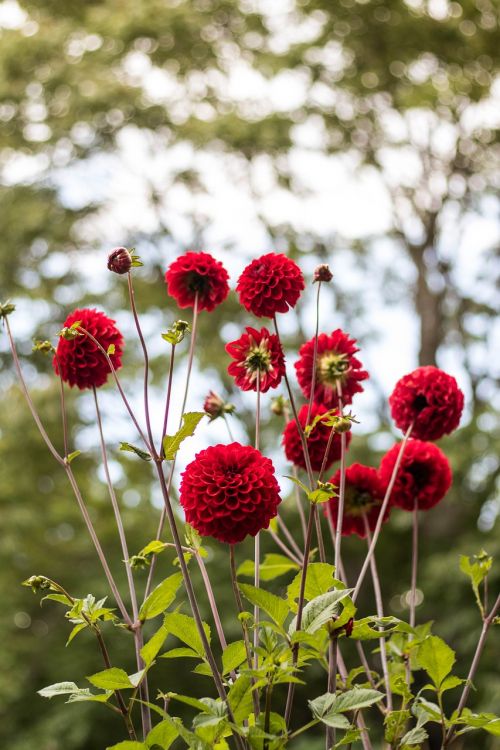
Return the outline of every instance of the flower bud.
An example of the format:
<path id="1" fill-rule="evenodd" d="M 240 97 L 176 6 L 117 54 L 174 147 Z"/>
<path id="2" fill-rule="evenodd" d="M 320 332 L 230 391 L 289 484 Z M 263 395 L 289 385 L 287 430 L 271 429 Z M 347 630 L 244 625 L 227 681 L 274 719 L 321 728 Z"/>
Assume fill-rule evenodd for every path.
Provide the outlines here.
<path id="1" fill-rule="evenodd" d="M 235 410 L 235 406 L 232 404 L 224 401 L 218 394 L 211 390 L 206 396 L 203 407 L 206 414 L 210 417 L 210 422 L 225 414 L 232 414 Z"/>
<path id="2" fill-rule="evenodd" d="M 6 317 L 10 314 L 15 311 L 15 305 L 9 301 L 4 302 L 6 303 L 0 303 L 0 318 Z"/>
<path id="3" fill-rule="evenodd" d="M 122 275 L 128 273 L 132 267 L 133 258 L 129 250 L 124 247 L 119 247 L 112 250 L 109 255 L 107 266 L 110 271 Z"/>
<path id="4" fill-rule="evenodd" d="M 331 281 L 333 277 L 333 275 L 329 268 L 328 264 L 320 264 L 315 268 L 314 272 L 314 276 L 313 283 L 319 282 L 323 282 L 327 283 Z"/>

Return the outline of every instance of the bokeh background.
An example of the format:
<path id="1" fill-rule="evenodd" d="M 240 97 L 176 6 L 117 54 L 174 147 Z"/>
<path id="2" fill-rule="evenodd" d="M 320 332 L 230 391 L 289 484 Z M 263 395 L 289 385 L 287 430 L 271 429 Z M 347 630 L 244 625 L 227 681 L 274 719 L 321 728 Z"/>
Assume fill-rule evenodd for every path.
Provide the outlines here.
<path id="1" fill-rule="evenodd" d="M 355 408 L 359 420 L 350 456 L 374 464 L 394 440 L 385 400 L 397 378 L 418 364 L 437 364 L 455 374 L 468 399 L 462 429 L 440 443 L 454 465 L 454 486 L 446 500 L 423 519 L 419 621 L 435 620 L 435 632 L 448 639 L 460 656 L 459 672 L 464 677 L 481 627 L 470 589 L 458 570 L 458 556 L 486 550 L 499 556 L 498 378 L 500 369 L 498 308 L 500 148 L 500 33 L 498 0 L 148 0 L 5 0 L 0 6 L 0 299 L 12 298 L 18 307 L 11 319 L 27 379 L 51 435 L 61 444 L 57 388 L 48 359 L 31 353 L 32 338 L 54 338 L 67 313 L 77 305 L 95 305 L 112 314 L 128 337 L 124 381 L 134 403 L 140 406 L 140 359 L 123 281 L 106 271 L 107 250 L 116 245 L 135 246 L 145 265 L 134 274 L 138 302 L 154 362 L 154 398 L 160 405 L 168 363 L 159 333 L 180 315 L 164 290 L 163 274 L 169 262 L 187 248 L 208 250 L 225 263 L 234 282 L 248 260 L 272 249 L 288 253 L 300 264 L 310 282 L 316 263 L 329 262 L 335 279 L 322 298 L 321 329 L 342 327 L 358 338 L 371 379 Z M 69 627 L 56 604 L 43 605 L 19 582 L 35 573 L 49 575 L 77 596 L 108 593 L 65 478 L 45 450 L 19 392 L 3 332 L 0 336 L 0 534 L 0 746 L 14 750 L 99 750 L 123 737 L 119 721 L 98 706 L 45 701 L 35 691 L 56 681 L 82 679 L 101 667 L 94 642 L 84 633 L 65 649 Z M 111 386 L 101 392 L 115 479 L 133 552 L 155 536 L 160 504 L 148 465 L 117 452 L 118 441 L 137 439 Z M 237 404 L 239 417 L 232 425 L 239 440 L 252 439 L 253 400 L 232 391 L 223 345 L 251 322 L 232 295 L 215 313 L 202 316 L 189 408 L 198 409 L 209 387 L 220 391 Z M 69 401 L 72 443 L 83 452 L 74 467 L 119 579 L 122 565 L 98 456 L 93 404 L 89 395 L 71 394 Z M 409 575 L 410 517 L 395 512 L 377 552 L 388 614 L 405 617 Z M 499 638 L 494 632 L 484 654 L 472 704 L 485 710 L 500 708 Z M 314 331 L 314 292 L 310 283 L 299 307 L 282 321 L 291 364 L 298 345 Z M 206 678 L 190 675 L 190 664 L 171 670 L 164 661 L 155 687 L 204 694 Z M 230 626 L 232 606 L 225 549 L 211 542 L 209 566 Z M 267 397 L 263 404 L 264 438 L 281 474 L 288 471 L 280 451 L 281 420 L 271 414 Z M 226 439 L 223 424 L 205 425 L 180 456 L 180 468 L 199 446 Z M 128 637 L 116 630 L 112 647 L 113 662 L 131 668 Z M 347 568 L 353 576 L 362 558 L 363 544 L 355 539 L 345 544 Z M 499 748 L 494 739 L 472 733 L 462 748 Z M 285 502 L 286 521 L 300 533 L 292 503 Z M 309 694 L 324 692 L 322 675 L 312 675 Z M 182 392 L 185 363 L 179 358 L 175 394 Z M 303 692 L 296 719 L 308 716 Z M 490 589 L 498 588 L 500 577 L 497 561 Z M 360 607 L 373 608 L 369 586 Z"/>

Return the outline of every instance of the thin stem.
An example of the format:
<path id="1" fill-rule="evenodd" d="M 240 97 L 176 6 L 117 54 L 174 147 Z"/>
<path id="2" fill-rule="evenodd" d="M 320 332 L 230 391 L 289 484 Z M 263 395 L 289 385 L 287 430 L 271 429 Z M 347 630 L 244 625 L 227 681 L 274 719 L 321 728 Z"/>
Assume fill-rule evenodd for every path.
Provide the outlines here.
<path id="1" fill-rule="evenodd" d="M 302 559 L 295 556 L 295 555 L 286 545 L 272 529 L 269 529 L 269 532 L 273 540 L 277 545 L 292 561 L 296 563 L 300 566 L 302 566 Z"/>
<path id="2" fill-rule="evenodd" d="M 161 441 L 159 448 L 159 453 L 162 458 L 164 456 L 163 439 L 167 432 L 169 412 L 171 399 L 171 395 L 173 380 L 173 372 L 174 366 L 176 345 L 172 343 L 171 349 L 171 353 L 169 367 L 169 371 L 167 383 L 167 389 L 162 430 Z"/>
<path id="3" fill-rule="evenodd" d="M 341 455 L 340 480 L 336 529 L 335 548 L 335 569 L 338 570 L 341 562 L 341 551 L 342 531 L 345 500 L 346 461 L 346 432 L 341 432 Z M 337 381 L 338 408 L 340 417 L 343 417 L 343 404 L 341 384 Z"/>
<path id="4" fill-rule="evenodd" d="M 311 547 L 312 533 L 314 525 L 314 519 L 317 509 L 316 504 L 312 503 L 310 509 L 307 529 L 301 578 L 300 585 L 296 625 L 296 629 L 298 632 L 301 628 L 305 596 L 305 589 L 310 551 Z M 290 683 L 288 690 L 285 713 L 285 721 L 287 728 L 290 721 L 295 688 L 295 683 Z M 292 647 L 292 662 L 294 669 L 298 663 L 299 650 L 299 642 Z"/>
<path id="5" fill-rule="evenodd" d="M 310 421 L 314 399 L 316 379 L 317 363 L 318 336 L 319 332 L 319 312 L 320 294 L 322 282 L 320 280 L 318 284 L 316 300 L 316 324 L 314 340 L 313 358 L 311 382 L 311 387 L 308 408 L 306 423 L 306 427 L 308 426 Z"/>
<path id="6" fill-rule="evenodd" d="M 260 420 L 261 398 L 261 392 L 260 369 L 258 368 L 256 372 L 257 377 L 256 384 L 257 397 L 256 410 L 255 441 L 255 448 L 259 451 L 260 445 Z M 260 588 L 260 532 L 257 532 L 254 539 L 254 584 L 255 588 Z M 259 641 L 259 624 L 260 612 L 259 608 L 256 604 L 254 607 L 254 630 L 253 637 L 254 657 L 253 666 L 257 671 L 259 662 L 257 650 Z M 256 710 L 256 719 L 260 713 L 260 707 L 257 701 Z"/>
<path id="7" fill-rule="evenodd" d="M 226 414 L 223 414 L 222 416 L 226 426 L 228 432 L 229 438 L 231 442 L 234 442 L 234 437 Z"/>
<path id="8" fill-rule="evenodd" d="M 217 606 L 214 594 L 206 567 L 202 558 L 198 550 L 193 550 L 194 555 L 200 570 L 207 594 L 207 595 L 221 646 L 223 650 L 227 648 L 227 644 Z"/>
<path id="9" fill-rule="evenodd" d="M 379 537 L 385 514 L 387 508 L 404 452 L 406 444 L 410 436 L 413 425 L 413 422 L 407 430 L 403 438 L 393 470 L 380 510 L 370 546 L 357 580 L 354 592 L 353 591 L 352 600 L 356 600 L 371 560 Z"/>
<path id="10" fill-rule="evenodd" d="M 100 439 L 101 453 L 108 491 L 114 514 L 120 541 L 123 558 L 125 566 L 133 614 L 133 620 L 136 625 L 134 629 L 134 635 L 137 669 L 141 670 L 145 666 L 140 653 L 143 643 L 141 628 L 138 619 L 138 609 L 137 596 L 131 566 L 129 561 L 130 557 L 125 532 L 121 515 L 110 473 L 101 415 L 96 388 L 93 386 L 93 393 Z M 149 708 L 145 703 L 149 702 L 149 689 L 148 689 L 147 674 L 140 687 L 143 700 L 141 704 L 141 712 L 144 736 L 151 730 L 151 713 Z"/>
<path id="11" fill-rule="evenodd" d="M 237 581 L 235 559 L 234 544 L 229 544 L 230 562 L 230 568 L 232 588 L 237 608 L 239 615 L 243 614 L 245 610 L 244 609 Z M 252 668 L 251 647 L 248 632 L 247 622 L 242 618 L 240 618 L 241 625 L 246 654 L 247 666 L 250 671 Z M 257 689 L 252 691 L 255 716 L 259 708 L 259 698 Z M 254 682 L 253 677 L 251 682 Z"/>
<path id="12" fill-rule="evenodd" d="M 388 666 L 385 640 L 382 636 L 379 641 L 381 660 L 387 699 L 387 710 L 392 711 L 393 707 L 392 696 Z M 377 615 L 380 619 L 384 617 L 384 613 L 380 582 L 375 555 L 373 554 L 370 561 L 370 566 L 376 603 Z M 362 515 L 368 547 L 369 548 L 371 541 L 371 534 L 369 524 L 365 513 Z"/>
<path id="13" fill-rule="evenodd" d="M 272 699 L 273 685 L 272 680 L 269 680 L 266 691 L 265 707 L 264 730 L 265 734 L 269 734 L 270 730 L 270 723 L 271 713 Z M 269 739 L 266 737 L 263 744 L 263 750 L 268 750 L 269 746 Z"/>
<path id="14" fill-rule="evenodd" d="M 473 682 L 486 641 L 489 630 L 500 608 L 500 594 L 499 594 L 489 614 L 484 618 L 482 630 L 463 690 L 461 696 L 456 713 L 456 718 L 460 717 L 467 703 L 470 692 Z M 453 739 L 456 725 L 454 723 L 449 729 L 444 742 L 445 747 L 450 744 Z"/>
<path id="15" fill-rule="evenodd" d="M 356 714 L 356 723 L 361 733 L 361 740 L 364 750 L 373 750 L 373 749 L 363 717 L 362 711 L 358 711 Z M 342 679 L 345 683 L 348 675 L 345 663 L 340 652 L 338 652 L 338 670 Z"/>
<path id="16" fill-rule="evenodd" d="M 419 522 L 418 513 L 418 502 L 415 498 L 412 516 L 412 557 L 411 580 L 410 605 L 410 626 L 414 629 L 416 618 L 416 599 L 417 579 L 418 557 L 418 526 Z"/>
<path id="17" fill-rule="evenodd" d="M 337 670 L 338 648 L 338 640 L 334 631 L 330 636 L 328 647 L 328 676 L 327 691 L 330 693 L 336 693 L 337 683 Z M 326 750 L 329 750 L 336 742 L 336 733 L 334 728 L 327 726 L 326 729 Z"/>
<path id="18" fill-rule="evenodd" d="M 55 356 L 59 373 L 60 395 L 63 434 L 64 456 L 65 460 L 69 455 L 68 438 L 68 431 L 67 416 L 65 399 L 64 384 L 61 374 L 61 370 L 60 365 L 59 358 L 55 350 Z"/>
<path id="19" fill-rule="evenodd" d="M 293 549 L 297 556 L 300 558 L 302 557 L 302 552 L 300 549 L 282 517 L 278 515 L 277 518 L 278 525 L 282 530 L 290 545 Z"/>
<path id="20" fill-rule="evenodd" d="M 317 537 L 320 562 L 324 563 L 326 560 L 324 541 L 323 537 L 321 521 L 320 514 L 316 512 L 315 521 L 315 525 Z"/>
<path id="21" fill-rule="evenodd" d="M 302 530 L 303 539 L 305 543 L 307 525 L 301 499 L 298 485 L 294 482 L 294 494 L 297 510 L 298 512 Z M 283 409 L 283 413 L 285 425 L 290 421 L 290 413 L 286 404 Z M 292 468 L 292 474 L 294 479 L 298 480 L 298 472 L 297 468 L 293 463 Z"/>
<path id="22" fill-rule="evenodd" d="M 144 409 L 148 437 L 152 452 L 153 457 L 155 457 L 154 439 L 151 426 L 148 389 L 149 385 L 149 357 L 144 337 L 142 331 L 135 302 L 135 296 L 134 292 L 131 272 L 129 271 L 127 275 L 128 288 L 130 303 L 136 328 L 143 353 L 144 363 L 144 382 L 143 387 Z"/>

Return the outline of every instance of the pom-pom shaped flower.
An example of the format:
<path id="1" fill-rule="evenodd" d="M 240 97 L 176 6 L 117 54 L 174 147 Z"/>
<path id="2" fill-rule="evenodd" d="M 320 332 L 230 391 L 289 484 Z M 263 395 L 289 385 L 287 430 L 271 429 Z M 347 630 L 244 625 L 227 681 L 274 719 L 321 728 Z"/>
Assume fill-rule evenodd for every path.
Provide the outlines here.
<path id="1" fill-rule="evenodd" d="M 276 516 L 280 497 L 273 464 L 256 449 L 235 442 L 229 445 L 215 445 L 199 452 L 183 473 L 180 488 L 180 503 L 184 509 L 187 521 L 203 536 L 211 536 L 220 541 L 232 544 L 242 541 L 247 535 L 255 536 L 260 530 L 268 527 L 270 520 Z"/>
<path id="2" fill-rule="evenodd" d="M 257 390 L 257 382 L 259 379 L 260 391 L 265 392 L 270 389 L 278 386 L 285 371 L 285 362 L 283 352 L 277 335 L 271 334 L 265 327 L 259 331 L 251 327 L 246 327 L 245 331 L 239 339 L 226 345 L 226 351 L 235 361 L 228 366 L 228 371 L 235 379 L 237 386 L 244 390 Z"/>
<path id="3" fill-rule="evenodd" d="M 438 503 L 444 497 L 451 485 L 452 477 L 450 466 L 446 456 L 435 444 L 414 439 L 410 439 L 406 444 L 391 496 L 391 504 L 408 511 L 413 511 L 415 501 L 419 510 L 428 510 Z M 400 444 L 395 444 L 382 459 L 379 471 L 379 476 L 384 487 L 388 487 L 400 449 Z"/>
<path id="4" fill-rule="evenodd" d="M 226 299 L 229 292 L 228 274 L 221 262 L 214 259 L 212 255 L 204 252 L 193 252 L 189 251 L 172 262 L 165 275 L 168 294 L 175 298 L 180 308 L 194 307 L 196 295 L 198 295 L 198 310 L 204 310 L 211 311 Z"/>
<path id="5" fill-rule="evenodd" d="M 383 487 L 376 469 L 356 463 L 346 469 L 344 501 L 344 512 L 342 524 L 342 535 L 348 535 L 355 534 L 362 538 L 366 537 L 365 518 L 368 523 L 369 530 L 374 532 L 383 499 Z M 325 516 L 330 519 L 336 529 L 339 497 L 333 497 L 324 507 Z M 340 471 L 337 471 L 330 480 L 336 487 L 340 487 Z M 388 507 L 384 514 L 384 523 L 389 516 L 390 508 Z"/>
<path id="6" fill-rule="evenodd" d="M 398 381 L 389 399 L 392 416 L 396 424 L 401 430 L 406 431 L 413 422 L 412 437 L 424 440 L 436 440 L 454 430 L 459 424 L 464 404 L 464 396 L 454 377 L 433 366 L 423 366 L 404 376 Z"/>
<path id="7" fill-rule="evenodd" d="M 328 444 L 332 428 L 326 425 L 320 420 L 316 424 L 307 438 L 311 466 L 314 471 L 320 471 Z M 287 422 L 283 435 L 283 443 L 287 459 L 295 465 L 306 469 L 306 464 L 299 432 L 295 420 Z M 335 433 L 331 442 L 325 466 L 326 469 L 334 462 L 340 459 L 341 451 L 341 434 Z M 310 425 L 318 415 L 326 414 L 328 410 L 323 405 L 313 402 L 311 414 Z M 305 429 L 308 411 L 308 405 L 303 405 L 299 411 L 298 418 L 303 429 Z M 352 435 L 347 431 L 346 438 L 346 445 L 348 446 Z"/>
<path id="8" fill-rule="evenodd" d="M 77 334 L 70 339 L 60 336 L 53 362 L 54 371 L 66 382 L 72 387 L 76 385 L 80 389 L 87 389 L 101 386 L 105 383 L 110 372 L 110 368 L 106 358 L 97 345 L 86 334 Z M 68 316 L 64 324 L 64 328 L 70 328 L 72 324 L 79 321 L 82 328 L 89 332 L 108 354 L 115 370 L 121 368 L 121 358 L 124 344 L 122 335 L 116 326 L 114 321 L 101 312 L 94 309 L 77 309 Z"/>
<path id="9" fill-rule="evenodd" d="M 259 317 L 266 317 L 273 318 L 277 312 L 285 313 L 296 304 L 304 287 L 304 280 L 302 272 L 295 262 L 283 254 L 269 253 L 254 260 L 247 266 L 239 277 L 236 289 L 241 303 L 248 311 Z"/>
<path id="10" fill-rule="evenodd" d="M 329 335 L 323 333 L 318 336 L 316 362 L 316 373 L 314 393 L 314 399 L 329 408 L 338 406 L 338 399 L 337 386 L 340 386 L 344 405 L 351 403 L 354 394 L 363 391 L 360 381 L 368 378 L 368 373 L 362 369 L 362 363 L 353 355 L 359 350 L 356 346 L 356 340 L 352 339 L 340 329 L 336 329 Z M 299 351 L 299 359 L 295 365 L 298 382 L 306 399 L 310 397 L 313 371 L 314 346 L 315 342 L 314 338 L 302 345 Z"/>

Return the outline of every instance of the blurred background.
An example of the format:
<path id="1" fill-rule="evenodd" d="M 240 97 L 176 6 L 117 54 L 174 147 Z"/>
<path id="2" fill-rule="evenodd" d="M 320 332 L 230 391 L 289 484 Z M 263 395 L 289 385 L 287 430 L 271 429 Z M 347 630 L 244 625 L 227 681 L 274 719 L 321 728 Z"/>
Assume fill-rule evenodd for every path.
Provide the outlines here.
<path id="1" fill-rule="evenodd" d="M 169 360 L 159 333 L 181 314 L 166 294 L 163 275 L 169 263 L 188 248 L 208 250 L 227 265 L 233 285 L 248 260 L 274 248 L 297 259 L 309 283 L 297 310 L 281 320 L 291 365 L 299 344 L 314 331 L 313 269 L 318 262 L 329 262 L 335 279 L 322 296 L 321 329 L 328 332 L 340 326 L 358 339 L 371 380 L 354 406 L 359 420 L 349 458 L 375 464 L 394 440 L 386 403 L 395 380 L 418 364 L 437 364 L 456 376 L 467 397 L 462 429 L 440 443 L 454 465 L 454 485 L 446 500 L 423 519 L 419 621 L 435 620 L 435 632 L 447 639 L 459 654 L 459 675 L 465 676 L 481 626 L 468 582 L 458 571 L 458 556 L 486 550 L 500 558 L 498 397 L 500 327 L 497 319 L 500 233 L 500 24 L 498 0 L 163 0 L 5 1 L 0 6 L 0 299 L 13 298 L 18 309 L 10 319 L 34 399 L 57 445 L 61 444 L 58 394 L 49 359 L 31 352 L 32 338 L 53 338 L 74 306 L 98 306 L 116 318 L 128 341 L 122 381 L 139 409 L 141 362 L 123 280 L 106 272 L 107 251 L 117 245 L 135 247 L 145 266 L 134 273 L 137 299 L 154 364 L 153 398 L 160 406 Z M 56 603 L 40 603 L 20 582 L 32 574 L 50 575 L 75 596 L 108 592 L 66 480 L 45 449 L 19 392 L 3 332 L 0 336 L 0 592 L 0 746 L 14 750 L 99 750 L 123 738 L 119 720 L 97 705 L 43 700 L 35 692 L 51 683 L 70 679 L 84 686 L 84 676 L 101 668 L 96 646 L 85 632 L 65 649 L 69 627 Z M 135 552 L 155 536 L 160 504 L 148 464 L 117 452 L 119 440 L 137 440 L 111 384 L 101 394 L 114 478 L 123 508 L 130 549 Z M 201 314 L 195 374 L 187 407 L 199 410 L 210 387 L 230 398 L 239 410 L 232 426 L 239 441 L 252 440 L 254 399 L 232 391 L 223 346 L 251 321 L 232 295 L 212 315 Z M 122 581 L 119 549 L 101 469 L 91 394 L 69 395 L 72 444 L 83 452 L 74 467 L 118 579 Z M 406 618 L 410 559 L 410 514 L 394 513 L 378 551 L 387 613 Z M 484 654 L 471 706 L 498 711 L 500 705 L 499 640 L 494 632 Z M 236 638 L 225 548 L 209 543 L 209 568 L 228 617 L 228 636 Z M 206 679 L 163 662 L 156 678 L 158 689 L 205 694 Z M 288 470 L 280 451 L 281 420 L 269 411 L 270 396 L 263 401 L 264 439 L 281 475 Z M 204 445 L 227 439 L 223 424 L 214 422 L 181 450 L 179 469 Z M 111 648 L 113 662 L 131 670 L 129 637 L 116 630 Z M 365 548 L 360 540 L 345 543 L 347 571 L 354 577 Z M 500 748 L 493 738 L 473 733 L 457 748 Z M 324 692 L 324 676 L 311 674 L 310 696 Z M 180 401 L 186 363 L 179 358 L 175 387 Z M 300 534 L 292 503 L 284 502 L 286 522 Z M 299 691 L 296 722 L 308 716 L 304 693 Z M 361 610 L 373 610 L 370 587 L 366 585 Z M 490 589 L 498 589 L 500 574 L 497 560 Z M 251 544 L 240 548 L 241 561 L 251 554 Z M 169 572 L 167 557 L 158 569 Z M 284 498 L 291 489 L 282 479 Z"/>

